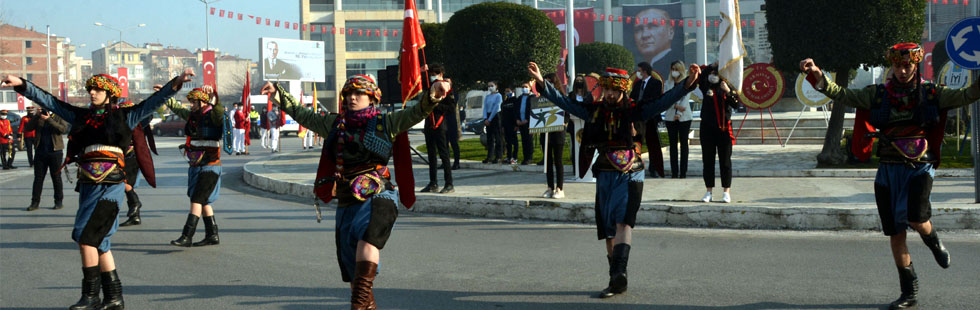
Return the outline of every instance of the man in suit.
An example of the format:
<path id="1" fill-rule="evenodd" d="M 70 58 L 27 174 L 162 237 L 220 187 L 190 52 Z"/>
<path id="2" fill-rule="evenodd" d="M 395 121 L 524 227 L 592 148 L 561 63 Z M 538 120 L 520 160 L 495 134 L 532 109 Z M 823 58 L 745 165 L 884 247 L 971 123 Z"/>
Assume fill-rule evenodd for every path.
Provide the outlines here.
<path id="1" fill-rule="evenodd" d="M 278 59 L 278 42 L 272 41 L 267 44 L 267 48 L 271 56 L 264 59 L 264 74 L 266 79 L 295 80 L 300 78 L 299 74 L 294 65 Z"/>
<path id="2" fill-rule="evenodd" d="M 534 150 L 534 140 L 529 130 L 529 126 L 531 115 L 531 108 L 538 96 L 530 91 L 530 82 L 526 82 L 521 84 L 522 94 L 519 100 L 520 104 L 517 113 L 517 123 L 521 138 L 522 149 L 523 157 L 521 165 L 530 165 L 532 161 Z"/>
<path id="3" fill-rule="evenodd" d="M 662 81 L 652 76 L 653 69 L 649 63 L 642 62 L 637 65 L 637 70 L 636 74 L 638 79 L 634 83 L 630 95 L 631 99 L 641 106 L 653 102 L 661 97 L 663 86 Z M 649 160 L 653 169 L 649 169 L 651 177 L 665 177 L 663 160 L 658 129 L 659 122 L 661 121 L 661 116 L 657 115 L 636 128 L 638 132 L 642 132 L 645 136 L 649 155 Z"/>
<path id="4" fill-rule="evenodd" d="M 673 51 L 672 44 L 675 36 L 674 27 L 657 23 L 646 23 L 633 25 L 633 38 L 637 49 L 645 60 L 658 72 L 669 72 L 669 65 L 673 60 L 683 59 L 683 55 L 682 51 Z M 636 20 L 672 20 L 670 14 L 662 9 L 654 8 L 650 8 L 637 13 Z"/>

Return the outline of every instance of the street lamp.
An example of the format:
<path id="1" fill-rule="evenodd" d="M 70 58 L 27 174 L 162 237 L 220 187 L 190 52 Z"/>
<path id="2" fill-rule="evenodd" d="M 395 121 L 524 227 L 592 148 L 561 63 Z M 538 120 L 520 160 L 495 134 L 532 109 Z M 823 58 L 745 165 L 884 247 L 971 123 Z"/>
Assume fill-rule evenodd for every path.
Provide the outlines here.
<path id="1" fill-rule="evenodd" d="M 122 44 L 122 32 L 135 29 L 146 26 L 146 24 L 139 24 L 135 26 L 129 28 L 123 29 L 119 29 L 103 23 L 99 22 L 95 22 L 94 25 L 96 26 L 105 27 L 109 29 L 114 30 L 119 32 L 119 39 L 118 44 Z M 118 45 L 117 48 L 118 52 L 119 50 L 120 66 L 124 65 L 123 59 L 123 55 L 122 51 Z"/>
<path id="2" fill-rule="evenodd" d="M 206 8 L 205 12 L 206 30 L 206 50 L 210 50 L 209 37 L 209 26 L 208 17 L 210 9 L 209 5 L 217 2 L 221 0 L 198 0 L 201 2 L 205 4 Z"/>

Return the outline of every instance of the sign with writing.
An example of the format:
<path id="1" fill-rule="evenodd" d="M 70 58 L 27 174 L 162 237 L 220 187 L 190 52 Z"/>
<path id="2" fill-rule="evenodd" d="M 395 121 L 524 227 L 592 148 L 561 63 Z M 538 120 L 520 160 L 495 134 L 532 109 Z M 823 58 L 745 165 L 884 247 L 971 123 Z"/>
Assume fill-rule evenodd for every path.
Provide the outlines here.
<path id="1" fill-rule="evenodd" d="M 775 67 L 770 64 L 764 63 L 757 63 L 746 67 L 743 74 L 744 78 L 741 91 L 739 97 L 746 107 L 753 109 L 764 109 L 769 108 L 776 104 L 785 91 L 784 82 L 782 75 Z"/>
<path id="2" fill-rule="evenodd" d="M 939 78 L 938 83 L 952 89 L 960 89 L 972 85 L 971 72 L 968 70 L 951 62 L 947 62 L 942 68 L 938 76 Z"/>
<path id="3" fill-rule="evenodd" d="M 531 109 L 531 114 L 529 118 L 529 129 L 532 134 L 541 133 L 561 131 L 565 129 L 565 112 L 556 106 L 549 99 L 542 97 L 537 97 L 532 104 Z"/>
<path id="4" fill-rule="evenodd" d="M 801 73 L 797 79 L 795 89 L 798 100 L 806 106 L 813 107 L 817 107 L 825 105 L 829 103 L 832 100 L 812 87 L 810 83 L 806 81 L 806 73 Z M 831 81 L 835 81 L 836 74 L 832 72 L 824 71 L 824 74 L 827 74 Z"/>

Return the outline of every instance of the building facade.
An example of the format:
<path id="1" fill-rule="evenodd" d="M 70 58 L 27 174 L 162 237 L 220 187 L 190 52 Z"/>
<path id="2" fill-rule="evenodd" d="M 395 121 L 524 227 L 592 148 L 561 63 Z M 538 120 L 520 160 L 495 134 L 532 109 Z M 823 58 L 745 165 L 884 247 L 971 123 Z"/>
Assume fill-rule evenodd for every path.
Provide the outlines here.
<path id="1" fill-rule="evenodd" d="M 48 38 L 46 34 L 32 29 L 18 27 L 8 24 L 1 24 L 0 29 L 0 71 L 5 73 L 14 74 L 30 80 L 35 84 L 53 94 L 59 94 L 59 75 L 63 75 L 66 64 L 58 59 L 64 59 L 65 47 L 58 48 L 65 40 L 54 36 L 50 37 L 51 46 L 48 46 Z"/>

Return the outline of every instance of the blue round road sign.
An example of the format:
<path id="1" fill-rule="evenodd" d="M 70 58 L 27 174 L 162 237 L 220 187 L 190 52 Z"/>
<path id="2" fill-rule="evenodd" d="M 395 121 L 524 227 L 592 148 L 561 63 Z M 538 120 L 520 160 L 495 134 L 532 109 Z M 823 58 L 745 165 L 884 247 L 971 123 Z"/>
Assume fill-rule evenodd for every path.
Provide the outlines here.
<path id="1" fill-rule="evenodd" d="M 974 70 L 980 69 L 980 17 L 970 17 L 959 21 L 951 27 L 945 42 L 948 55 L 951 61 L 965 69 Z"/>

